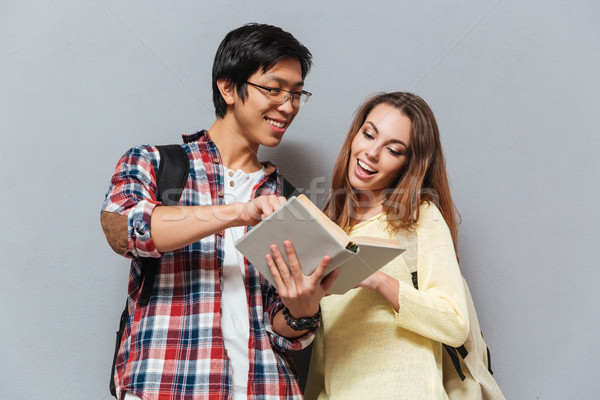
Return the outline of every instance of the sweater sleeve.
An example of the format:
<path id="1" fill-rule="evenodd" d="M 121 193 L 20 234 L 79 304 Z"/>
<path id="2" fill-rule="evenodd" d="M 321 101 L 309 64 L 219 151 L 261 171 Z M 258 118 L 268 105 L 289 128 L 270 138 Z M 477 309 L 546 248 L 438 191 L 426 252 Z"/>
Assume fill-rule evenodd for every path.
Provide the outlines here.
<path id="1" fill-rule="evenodd" d="M 468 334 L 469 327 L 467 306 L 462 277 L 458 264 L 449 228 L 439 210 L 433 205 L 427 203 L 421 207 L 419 220 L 416 229 L 418 254 L 417 258 L 418 280 L 419 291 L 406 282 L 399 281 L 399 310 L 396 314 L 396 321 L 400 326 L 430 339 L 453 346 L 459 346 L 463 344 Z"/>

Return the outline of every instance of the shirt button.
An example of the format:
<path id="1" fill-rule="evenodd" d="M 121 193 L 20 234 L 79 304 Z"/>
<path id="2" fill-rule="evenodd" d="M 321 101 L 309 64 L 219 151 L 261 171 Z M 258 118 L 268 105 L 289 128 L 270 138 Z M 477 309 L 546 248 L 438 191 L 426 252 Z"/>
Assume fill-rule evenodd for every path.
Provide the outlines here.
<path id="1" fill-rule="evenodd" d="M 213 159 L 214 163 L 219 163 L 220 159 L 218 157 L 214 157 Z"/>
<path id="2" fill-rule="evenodd" d="M 224 232 L 223 230 L 222 230 L 217 233 L 221 236 L 223 236 Z"/>
<path id="3" fill-rule="evenodd" d="M 230 181 L 230 186 L 233 187 L 235 186 L 235 182 L 234 181 Z"/>
<path id="4" fill-rule="evenodd" d="M 224 192 L 223 191 L 219 191 L 218 194 L 219 197 L 223 197 L 224 196 Z"/>
<path id="5" fill-rule="evenodd" d="M 232 177 L 234 176 L 234 172 L 233 171 L 229 171 L 228 174 L 231 178 Z"/>

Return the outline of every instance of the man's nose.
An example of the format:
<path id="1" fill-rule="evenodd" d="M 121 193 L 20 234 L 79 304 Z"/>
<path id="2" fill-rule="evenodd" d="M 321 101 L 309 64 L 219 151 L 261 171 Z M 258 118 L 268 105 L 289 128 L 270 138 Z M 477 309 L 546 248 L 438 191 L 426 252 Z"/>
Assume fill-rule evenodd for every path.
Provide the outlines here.
<path id="1" fill-rule="evenodd" d="M 295 105 L 297 104 L 292 104 L 292 101 L 297 102 L 300 100 L 296 99 L 292 100 L 294 96 L 288 95 L 285 101 L 280 105 L 279 104 L 278 110 L 279 110 L 286 113 L 287 114 L 291 114 L 296 110 Z"/>

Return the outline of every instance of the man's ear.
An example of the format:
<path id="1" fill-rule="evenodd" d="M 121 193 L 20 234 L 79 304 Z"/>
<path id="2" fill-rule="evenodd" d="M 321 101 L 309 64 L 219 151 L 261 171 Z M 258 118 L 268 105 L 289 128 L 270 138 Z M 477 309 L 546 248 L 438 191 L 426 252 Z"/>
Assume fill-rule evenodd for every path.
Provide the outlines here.
<path id="1" fill-rule="evenodd" d="M 235 101 L 235 93 L 236 95 L 235 85 L 231 81 L 227 80 L 217 80 L 217 86 L 220 92 L 222 97 L 227 105 L 233 105 Z"/>

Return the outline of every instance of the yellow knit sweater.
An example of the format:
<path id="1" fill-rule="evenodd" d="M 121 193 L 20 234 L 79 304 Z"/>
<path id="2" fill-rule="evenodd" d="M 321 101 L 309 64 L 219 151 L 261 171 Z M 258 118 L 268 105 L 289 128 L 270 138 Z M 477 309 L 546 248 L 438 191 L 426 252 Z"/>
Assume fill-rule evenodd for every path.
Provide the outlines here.
<path id="1" fill-rule="evenodd" d="M 425 203 L 421 206 L 419 219 L 416 229 L 416 240 L 412 241 L 414 259 L 418 267 L 419 291 L 414 288 L 406 262 L 410 256 L 399 256 L 380 270 L 399 280 L 399 313 L 376 292 L 363 288 L 353 289 L 343 295 L 329 295 L 321 301 L 323 323 L 315 339 L 305 396 L 307 400 L 340 399 L 421 399 L 426 400 L 447 399 L 442 382 L 442 342 L 457 347 L 465 341 L 468 331 L 468 315 L 462 280 L 449 230 L 440 212 L 435 206 Z M 394 237 L 388 233 L 386 216 L 382 214 L 354 227 L 350 236 Z"/>

